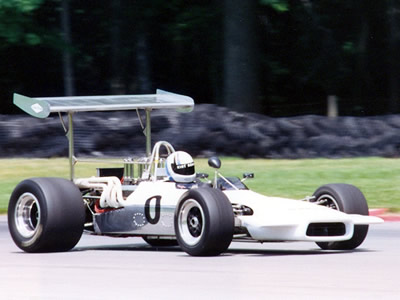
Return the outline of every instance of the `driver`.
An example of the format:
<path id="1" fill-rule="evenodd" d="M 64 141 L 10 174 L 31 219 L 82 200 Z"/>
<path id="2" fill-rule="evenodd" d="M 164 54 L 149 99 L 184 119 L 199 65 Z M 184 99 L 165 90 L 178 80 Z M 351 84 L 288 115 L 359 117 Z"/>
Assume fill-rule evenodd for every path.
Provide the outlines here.
<path id="1" fill-rule="evenodd" d="M 167 175 L 170 180 L 181 183 L 187 183 L 194 182 L 196 178 L 194 163 L 193 158 L 187 153 L 182 151 L 178 151 L 171 154 L 167 157 L 166 164 L 166 169 Z"/>

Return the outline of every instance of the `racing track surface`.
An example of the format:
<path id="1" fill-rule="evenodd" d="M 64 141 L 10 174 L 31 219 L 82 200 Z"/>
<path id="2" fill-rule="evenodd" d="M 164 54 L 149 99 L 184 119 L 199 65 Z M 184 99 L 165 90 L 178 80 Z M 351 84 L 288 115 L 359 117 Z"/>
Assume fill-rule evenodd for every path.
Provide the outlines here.
<path id="1" fill-rule="evenodd" d="M 233 299 L 398 299 L 400 292 L 399 270 L 400 266 L 400 222 L 388 222 L 384 224 L 371 226 L 369 235 L 361 248 L 352 252 L 322 252 L 314 243 L 285 243 L 273 244 L 233 243 L 224 255 L 217 257 L 190 257 L 178 248 L 156 249 L 146 245 L 140 238 L 110 238 L 85 235 L 75 249 L 66 253 L 44 254 L 27 254 L 20 251 L 13 243 L 9 235 L 5 216 L 0 216 L 0 299 L 7 299 L 163 299 Z"/>

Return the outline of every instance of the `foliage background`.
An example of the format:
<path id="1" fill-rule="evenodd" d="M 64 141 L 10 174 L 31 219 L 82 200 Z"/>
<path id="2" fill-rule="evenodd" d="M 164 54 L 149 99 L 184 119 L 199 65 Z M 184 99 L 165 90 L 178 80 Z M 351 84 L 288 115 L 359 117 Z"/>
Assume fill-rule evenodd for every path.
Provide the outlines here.
<path id="1" fill-rule="evenodd" d="M 6 114 L 19 112 L 11 105 L 13 92 L 34 96 L 152 93 L 159 88 L 193 96 L 197 103 L 214 103 L 242 111 L 254 111 L 272 116 L 287 116 L 303 114 L 326 114 L 326 98 L 331 95 L 338 96 L 341 115 L 373 115 L 399 112 L 400 58 L 400 0 L 373 1 L 369 0 L 330 1 L 324 0 L 196 0 L 192 1 L 176 0 L 112 0 L 86 1 L 64 0 L 0 0 L 0 113 Z"/>

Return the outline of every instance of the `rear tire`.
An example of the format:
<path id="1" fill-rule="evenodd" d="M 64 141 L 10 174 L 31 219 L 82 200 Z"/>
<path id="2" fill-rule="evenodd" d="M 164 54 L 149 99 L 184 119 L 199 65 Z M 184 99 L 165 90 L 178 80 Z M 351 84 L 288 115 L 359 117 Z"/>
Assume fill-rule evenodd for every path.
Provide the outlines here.
<path id="1" fill-rule="evenodd" d="M 14 190 L 11 196 L 8 209 L 8 224 L 10 233 L 17 246 L 24 251 L 29 252 L 54 252 L 67 251 L 73 248 L 79 241 L 83 232 L 85 217 L 85 209 L 81 194 L 79 190 L 71 181 L 60 178 L 33 178 L 22 181 Z"/>
<path id="2" fill-rule="evenodd" d="M 369 214 L 367 202 L 361 191 L 356 186 L 345 184 L 329 184 L 319 187 L 314 194 L 316 203 L 317 202 L 324 200 L 327 207 L 341 211 L 350 214 L 368 215 Z M 355 225 L 353 237 L 350 240 L 337 242 L 319 242 L 315 243 L 322 249 L 327 250 L 351 250 L 356 248 L 362 244 L 368 232 L 368 225 Z"/>
<path id="3" fill-rule="evenodd" d="M 225 194 L 219 190 L 210 188 L 198 188 L 190 190 L 184 194 L 176 209 L 175 214 L 174 223 L 177 240 L 182 250 L 193 256 L 209 256 L 218 255 L 225 251 L 229 246 L 232 240 L 234 229 L 234 216 L 232 206 Z"/>

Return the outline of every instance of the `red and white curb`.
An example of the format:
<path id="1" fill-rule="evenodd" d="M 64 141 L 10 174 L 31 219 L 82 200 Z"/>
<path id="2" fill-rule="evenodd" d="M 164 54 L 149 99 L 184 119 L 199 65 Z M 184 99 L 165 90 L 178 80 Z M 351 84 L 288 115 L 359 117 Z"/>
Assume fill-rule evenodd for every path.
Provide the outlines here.
<path id="1" fill-rule="evenodd" d="M 375 209 L 370 209 L 369 211 L 369 215 L 374 216 L 380 217 L 381 218 L 386 222 L 400 222 L 400 214 L 391 213 L 385 208 L 379 208 Z"/>

